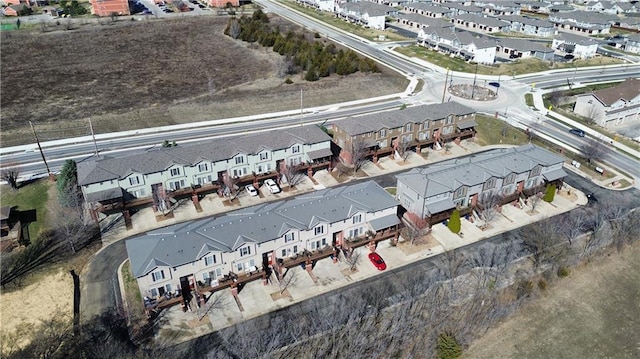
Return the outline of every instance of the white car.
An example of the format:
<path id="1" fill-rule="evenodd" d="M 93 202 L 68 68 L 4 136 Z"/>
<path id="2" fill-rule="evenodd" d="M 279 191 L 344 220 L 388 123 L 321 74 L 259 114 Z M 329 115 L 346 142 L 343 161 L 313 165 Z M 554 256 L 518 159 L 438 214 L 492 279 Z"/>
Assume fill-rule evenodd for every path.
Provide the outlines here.
<path id="1" fill-rule="evenodd" d="M 273 179 L 268 179 L 264 181 L 265 186 L 269 189 L 270 193 L 274 194 L 280 192 L 280 189 L 276 183 Z"/>
<path id="2" fill-rule="evenodd" d="M 250 185 L 246 185 L 245 188 L 246 192 L 251 196 L 257 196 L 258 194 L 258 193 L 256 189 L 253 185 L 249 184 Z"/>

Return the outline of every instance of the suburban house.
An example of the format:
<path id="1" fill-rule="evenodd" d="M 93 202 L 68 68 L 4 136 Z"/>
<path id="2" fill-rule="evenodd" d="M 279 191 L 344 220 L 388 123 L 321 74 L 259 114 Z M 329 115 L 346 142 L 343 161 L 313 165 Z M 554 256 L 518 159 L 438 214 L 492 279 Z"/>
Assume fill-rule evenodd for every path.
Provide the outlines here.
<path id="1" fill-rule="evenodd" d="M 540 13 L 550 13 L 550 8 L 554 5 L 550 2 L 544 2 L 532 0 L 520 0 L 515 2 L 520 5 L 521 11 L 527 12 Z"/>
<path id="2" fill-rule="evenodd" d="M 464 2 L 444 2 L 439 5 L 450 10 L 451 10 L 451 14 L 447 15 L 449 17 L 453 17 L 464 14 L 469 14 L 478 16 L 482 15 L 483 9 L 480 7 L 463 3 Z"/>
<path id="3" fill-rule="evenodd" d="M 452 21 L 457 27 L 464 28 L 474 31 L 478 31 L 488 33 L 508 32 L 510 27 L 509 23 L 493 17 L 486 17 L 468 14 L 464 14 L 460 15 L 452 16 Z"/>
<path id="4" fill-rule="evenodd" d="M 542 191 L 547 183 L 555 183 L 559 189 L 566 174 L 563 168 L 563 157 L 531 144 L 513 148 L 502 148 L 436 163 L 422 168 L 415 168 L 407 172 L 397 175 L 397 188 L 396 197 L 407 211 L 427 220 L 432 225 L 443 221 L 449 218 L 454 209 L 458 209 L 462 215 L 473 214 L 472 212 L 482 206 L 487 197 L 500 196 L 500 205 L 517 201 Z"/>
<path id="5" fill-rule="evenodd" d="M 454 26 L 452 23 L 441 19 L 433 18 L 428 17 L 414 13 L 399 13 L 397 21 L 400 23 L 416 29 L 437 28 L 453 28 Z"/>
<path id="6" fill-rule="evenodd" d="M 404 10 L 409 12 L 418 14 L 433 18 L 450 18 L 454 11 L 444 7 L 431 5 L 426 3 L 418 2 L 414 2 L 412 3 L 408 3 L 404 6 Z"/>
<path id="7" fill-rule="evenodd" d="M 623 46 L 623 50 L 629 52 L 633 53 L 640 54 L 640 34 L 633 34 L 625 38 L 625 42 Z"/>
<path id="8" fill-rule="evenodd" d="M 334 12 L 335 8 L 335 1 L 331 0 L 297 0 L 295 1 L 303 5 L 323 11 L 332 12 Z"/>
<path id="9" fill-rule="evenodd" d="M 238 0 L 205 0 L 205 1 L 209 6 L 217 8 L 222 8 L 226 7 L 229 2 L 233 7 L 239 7 L 240 5 L 240 1 Z"/>
<path id="10" fill-rule="evenodd" d="M 634 78 L 629 78 L 616 86 L 583 94 L 577 96 L 574 108 L 574 112 L 584 117 L 592 119 L 601 126 L 605 127 L 609 125 L 618 125 L 628 121 L 640 121 L 640 79 Z"/>
<path id="11" fill-rule="evenodd" d="M 330 125 L 334 141 L 341 149 L 340 158 L 346 163 L 353 163 L 354 150 L 358 152 L 357 156 L 372 159 L 375 163 L 379 157 L 390 155 L 395 158 L 400 158 L 404 151 L 414 150 L 418 154 L 422 148 L 431 147 L 439 149 L 447 142 L 473 137 L 475 133 L 475 110 L 456 102 L 446 102 L 441 104 L 422 105 L 410 107 L 402 110 L 394 110 L 357 116 L 334 122 Z"/>
<path id="12" fill-rule="evenodd" d="M 555 35 L 556 31 L 554 24 L 548 21 L 530 17 L 517 15 L 505 15 L 501 16 L 498 16 L 498 19 L 508 22 L 510 25 L 509 31 L 516 32 L 526 35 L 529 35 L 539 37 L 551 37 Z"/>
<path id="13" fill-rule="evenodd" d="M 559 32 L 553 40 L 552 45 L 553 49 L 566 54 L 571 54 L 578 58 L 586 59 L 596 56 L 599 43 L 596 39 L 563 32 Z"/>
<path id="14" fill-rule="evenodd" d="M 610 33 L 611 23 L 617 20 L 616 16 L 598 13 L 581 11 L 573 11 L 567 12 L 551 13 L 547 20 L 553 22 L 555 27 L 559 29 L 591 35 L 602 34 L 606 34 Z"/>
<path id="15" fill-rule="evenodd" d="M 92 10 L 92 14 L 102 17 L 106 17 L 111 16 L 114 14 L 120 16 L 126 15 L 130 15 L 129 4 L 127 0 L 91 0 Z"/>
<path id="16" fill-rule="evenodd" d="M 626 1 L 609 1 L 601 0 L 599 1 L 593 1 L 586 4 L 585 9 L 587 11 L 593 12 L 597 12 L 614 15 L 619 14 L 638 12 L 637 11 L 636 5 L 630 2 Z"/>
<path id="17" fill-rule="evenodd" d="M 157 148 L 125 157 L 93 157 L 77 163 L 78 181 L 86 202 L 97 212 L 118 207 L 124 210 L 131 206 L 153 203 L 154 209 L 163 211 L 169 207 L 174 198 L 191 196 L 196 205 L 198 194 L 222 190 L 222 184 L 229 178 L 235 179 L 237 186 L 250 183 L 255 185 L 267 178 L 273 178 L 277 181 L 283 179 L 279 172 L 289 166 L 305 171 L 312 176 L 314 170 L 323 169 L 331 166 L 331 139 L 323 130 L 313 125 L 257 133 L 240 136 L 214 139 L 193 144 Z"/>
<path id="18" fill-rule="evenodd" d="M 417 44 L 430 48 L 442 53 L 460 57 L 467 61 L 471 61 L 482 64 L 494 64 L 496 53 L 496 41 L 487 37 L 465 31 L 449 28 L 424 28 L 419 30 L 417 37 Z"/>
<path id="19" fill-rule="evenodd" d="M 352 185 L 320 190 L 287 200 L 257 205 L 214 217 L 191 221 L 153 230 L 127 240 L 126 246 L 133 274 L 136 278 L 142 295 L 148 297 L 156 297 L 178 289 L 187 290 L 200 282 L 200 286 L 214 289 L 234 278 L 257 274 L 266 281 L 272 272 L 278 272 L 277 266 L 300 254 L 322 251 L 328 252 L 347 247 L 357 239 L 376 238 L 376 234 L 391 232 L 396 235 L 400 222 L 397 214 L 398 202 L 373 180 Z"/>
<path id="20" fill-rule="evenodd" d="M 521 10 L 521 6 L 520 5 L 510 1 L 492 1 L 476 0 L 475 4 L 482 7 L 484 13 L 492 16 L 509 15 L 519 15 Z"/>
<path id="21" fill-rule="evenodd" d="M 389 6 L 379 4 L 369 1 L 361 1 L 357 2 L 341 2 L 336 7 L 337 16 L 349 22 L 380 30 L 385 29 L 385 21 L 387 15 L 396 15 L 398 10 Z"/>
<path id="22" fill-rule="evenodd" d="M 511 58 L 537 58 L 543 60 L 550 61 L 554 59 L 555 52 L 552 48 L 548 47 L 541 43 L 525 39 L 509 38 L 501 38 L 496 41 L 496 55 Z"/>
<path id="23" fill-rule="evenodd" d="M 624 29 L 633 30 L 637 32 L 640 32 L 640 17 L 625 17 L 619 19 L 615 21 L 615 25 L 619 27 Z"/>

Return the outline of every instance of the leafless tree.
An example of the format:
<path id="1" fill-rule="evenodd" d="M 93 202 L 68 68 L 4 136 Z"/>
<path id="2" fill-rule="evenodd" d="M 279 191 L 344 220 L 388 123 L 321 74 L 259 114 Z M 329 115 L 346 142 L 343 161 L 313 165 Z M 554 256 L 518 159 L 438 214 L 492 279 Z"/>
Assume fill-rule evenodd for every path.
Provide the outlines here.
<path id="1" fill-rule="evenodd" d="M 341 178 L 346 175 L 352 171 L 352 169 L 343 163 L 338 163 L 335 169 L 338 174 L 338 178 Z"/>
<path id="2" fill-rule="evenodd" d="M 435 263 L 437 268 L 440 270 L 441 275 L 443 275 L 445 279 L 449 281 L 450 293 L 452 296 L 454 292 L 455 281 L 459 274 L 461 269 L 465 263 L 466 259 L 464 255 L 460 253 L 455 249 L 450 249 L 452 250 L 447 250 L 438 257 Z"/>
<path id="3" fill-rule="evenodd" d="M 565 215 L 558 217 L 560 222 L 559 225 L 560 233 L 568 242 L 572 247 L 574 239 L 586 231 L 587 213 L 583 208 L 579 208 L 572 211 Z"/>
<path id="4" fill-rule="evenodd" d="M 220 292 L 216 293 L 212 293 L 206 301 L 205 305 L 197 309 L 198 318 L 200 321 L 212 310 L 223 310 L 229 305 L 228 296 Z"/>
<path id="5" fill-rule="evenodd" d="M 598 140 L 594 139 L 587 139 L 587 144 L 583 145 L 581 149 L 582 154 L 589 164 L 593 161 L 601 161 L 607 158 L 608 154 L 608 149 L 604 143 Z"/>
<path id="6" fill-rule="evenodd" d="M 347 264 L 348 264 L 351 271 L 355 271 L 360 261 L 360 254 L 361 256 L 360 250 L 356 249 L 351 249 L 345 259 Z"/>
<path id="7" fill-rule="evenodd" d="M 524 245 L 532 255 L 532 260 L 536 268 L 540 267 L 542 264 L 549 263 L 556 265 L 562 259 L 566 249 L 561 245 L 559 235 L 556 226 L 550 225 L 550 221 L 537 222 L 522 228 L 518 231 Z"/>
<path id="8" fill-rule="evenodd" d="M 239 188 L 237 185 L 239 178 L 231 176 L 231 175 L 228 171 L 227 174 L 223 179 L 223 183 L 222 190 L 224 195 L 231 201 L 232 201 L 237 197 L 239 192 Z"/>
<path id="9" fill-rule="evenodd" d="M 17 181 L 20 174 L 20 170 L 21 168 L 19 164 L 14 162 L 15 163 L 10 163 L 4 168 L 0 172 L 2 180 L 7 182 L 11 189 L 16 190 L 18 189 L 18 185 Z"/>
<path id="10" fill-rule="evenodd" d="M 229 36 L 230 36 L 234 39 L 238 39 L 239 35 L 240 35 L 241 29 L 240 24 L 237 18 L 234 16 L 229 19 Z"/>
<path id="11" fill-rule="evenodd" d="M 400 150 L 400 153 L 404 163 L 405 162 L 406 162 L 412 152 L 410 150 L 411 142 L 406 139 L 403 138 L 402 141 L 400 141 L 398 149 Z"/>
<path id="12" fill-rule="evenodd" d="M 587 111 L 584 117 L 587 124 L 590 125 L 594 125 L 597 123 L 596 120 L 598 118 L 599 112 L 598 114 L 598 109 L 593 104 L 589 106 L 588 105 Z"/>
<path id="13" fill-rule="evenodd" d="M 277 66 L 277 74 L 279 78 L 283 78 L 289 75 L 295 74 L 296 70 L 295 65 L 290 55 L 286 55 L 286 56 L 279 59 Z"/>
<path id="14" fill-rule="evenodd" d="M 353 173 L 356 173 L 365 166 L 368 160 L 368 148 L 369 148 L 364 139 L 359 138 L 352 141 L 351 149 L 351 159 L 353 167 Z"/>
<path id="15" fill-rule="evenodd" d="M 294 187 L 301 182 L 304 177 L 305 177 L 304 170 L 299 167 L 297 167 L 291 163 L 287 165 L 281 172 L 289 186 L 290 187 Z"/>
<path id="16" fill-rule="evenodd" d="M 282 294 L 286 291 L 289 286 L 295 284 L 297 279 L 296 276 L 296 272 L 291 270 L 292 269 L 288 269 L 279 279 L 278 286 L 279 284 L 280 294 Z"/>
<path id="17" fill-rule="evenodd" d="M 446 154 L 450 153 L 450 151 L 453 146 L 450 142 L 446 142 L 444 145 L 445 152 Z"/>
<path id="18" fill-rule="evenodd" d="M 480 215 L 482 219 L 487 223 L 491 222 L 495 219 L 498 214 L 498 206 L 502 204 L 502 196 L 497 193 L 493 191 L 488 191 L 482 193 L 479 198 L 478 203 L 482 209 Z"/>
<path id="19" fill-rule="evenodd" d="M 540 192 L 536 192 L 527 198 L 527 202 L 531 205 L 531 213 L 534 213 L 539 203 L 541 202 L 542 196 Z"/>

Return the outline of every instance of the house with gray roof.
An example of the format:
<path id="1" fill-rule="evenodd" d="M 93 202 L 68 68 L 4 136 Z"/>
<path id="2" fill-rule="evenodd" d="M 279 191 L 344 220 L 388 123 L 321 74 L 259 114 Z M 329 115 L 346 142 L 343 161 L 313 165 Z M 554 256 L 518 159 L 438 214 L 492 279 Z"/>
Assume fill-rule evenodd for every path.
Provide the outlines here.
<path id="1" fill-rule="evenodd" d="M 557 50 L 563 54 L 571 54 L 578 58 L 587 59 L 595 56 L 599 45 L 599 41 L 593 38 L 587 37 L 565 32 L 559 32 L 553 39 L 551 47 L 555 50 Z"/>
<path id="2" fill-rule="evenodd" d="M 425 3 L 419 2 L 415 2 L 411 3 L 407 3 L 404 7 L 404 11 L 418 14 L 433 18 L 449 18 L 453 14 L 452 10 L 441 6 L 437 6 Z"/>
<path id="3" fill-rule="evenodd" d="M 385 30 L 385 22 L 386 16 L 397 16 L 398 10 L 392 7 L 368 1 L 359 1 L 357 2 L 342 2 L 336 5 L 336 10 L 337 16 L 349 22 L 380 30 Z"/>
<path id="4" fill-rule="evenodd" d="M 607 34 L 610 32 L 611 24 L 617 21 L 617 16 L 599 13 L 582 11 L 570 11 L 572 12 L 551 13 L 547 20 L 553 22 L 555 27 L 558 29 L 590 35 L 603 34 Z"/>
<path id="5" fill-rule="evenodd" d="M 362 237 L 369 233 L 382 232 L 390 228 L 397 229 L 400 223 L 397 213 L 398 203 L 389 193 L 372 180 L 361 183 L 316 191 L 287 200 L 262 204 L 213 217 L 186 222 L 150 231 L 126 240 L 126 248 L 130 260 L 132 273 L 136 279 L 142 296 L 156 297 L 178 289 L 188 289 L 199 282 L 208 287 L 215 287 L 225 279 L 252 273 L 267 273 L 277 263 L 303 252 L 313 252 L 344 246 L 348 240 Z"/>
<path id="6" fill-rule="evenodd" d="M 618 14 L 631 13 L 637 12 L 636 4 L 626 1 L 612 1 L 601 0 L 597 1 L 591 1 L 585 5 L 585 11 L 597 12 L 614 15 Z"/>
<path id="7" fill-rule="evenodd" d="M 375 163 L 380 156 L 391 155 L 395 158 L 400 158 L 403 151 L 414 150 L 419 153 L 422 148 L 429 147 L 440 148 L 445 142 L 454 141 L 475 136 L 475 110 L 454 101 L 439 104 L 423 105 L 409 107 L 402 110 L 393 110 L 351 117 L 332 123 L 330 127 L 334 137 L 334 141 L 341 149 L 340 158 L 346 163 L 352 163 L 354 154 L 368 158 L 372 158 Z"/>
<path id="8" fill-rule="evenodd" d="M 335 8 L 335 1 L 331 0 L 296 0 L 296 2 L 304 6 L 305 6 L 316 9 L 321 11 L 334 12 Z"/>
<path id="9" fill-rule="evenodd" d="M 538 37 L 551 37 L 555 35 L 556 31 L 554 24 L 548 21 L 536 18 L 518 15 L 503 15 L 497 17 L 497 18 L 510 24 L 510 31 Z"/>
<path id="10" fill-rule="evenodd" d="M 508 32 L 510 28 L 510 24 L 506 22 L 493 17 L 489 17 L 467 14 L 452 16 L 452 21 L 456 27 L 467 29 L 471 31 L 477 31 L 485 33 L 491 33 Z"/>
<path id="11" fill-rule="evenodd" d="M 599 125 L 605 127 L 612 125 L 618 125 L 634 121 L 636 122 L 640 121 L 640 79 L 634 78 L 630 78 L 613 87 L 579 95 L 576 98 L 576 102 L 574 106 L 574 112 L 582 116 L 590 119 L 594 121 Z"/>
<path id="12" fill-rule="evenodd" d="M 471 61 L 482 64 L 492 64 L 495 62 L 496 50 L 496 40 L 483 35 L 453 28 L 424 28 L 419 30 L 416 41 L 418 45 L 430 48 L 441 53 L 462 58 L 467 61 Z"/>
<path id="13" fill-rule="evenodd" d="M 414 28 L 418 29 L 433 28 L 453 28 L 454 26 L 451 22 L 436 18 L 429 17 L 415 13 L 400 13 L 398 15 L 397 22 L 408 26 Z"/>
<path id="14" fill-rule="evenodd" d="M 407 172 L 397 175 L 397 188 L 396 197 L 405 209 L 421 218 L 425 218 L 431 225 L 448 219 L 454 209 L 459 209 L 462 215 L 468 214 L 482 206 L 483 197 L 499 196 L 503 205 L 540 192 L 547 184 L 554 183 L 560 188 L 566 175 L 563 169 L 564 158 L 545 149 L 530 144 L 519 147 L 496 149 L 463 157 L 440 162 L 420 168 L 415 168 Z"/>
<path id="15" fill-rule="evenodd" d="M 640 34 L 633 34 L 626 37 L 623 46 L 623 50 L 629 52 L 633 53 L 640 54 Z M 639 20 L 639 24 L 640 26 L 640 22 Z"/>
<path id="16" fill-rule="evenodd" d="M 477 6 L 481 6 L 483 9 L 483 13 L 493 16 L 508 15 L 519 15 L 521 10 L 521 6 L 511 1 L 506 1 L 502 0 L 498 1 L 488 0 L 489 1 L 481 0 L 476 0 L 475 3 Z"/>
<path id="17" fill-rule="evenodd" d="M 257 178 L 273 178 L 279 179 L 278 172 L 287 166 L 304 166 L 322 162 L 326 164 L 332 158 L 330 137 L 321 129 L 313 125 L 250 134 L 232 137 L 220 138 L 166 148 L 161 147 L 126 156 L 116 156 L 102 155 L 98 158 L 93 157 L 77 162 L 78 182 L 87 203 L 96 204 L 114 202 L 125 203 L 135 200 L 145 199 L 154 204 L 154 209 L 163 210 L 169 206 L 168 202 L 175 195 L 198 193 L 207 189 L 214 190 L 229 177 L 237 178 L 241 182 L 255 182 Z"/>
<path id="18" fill-rule="evenodd" d="M 480 7 L 460 2 L 446 1 L 448 2 L 443 2 L 439 5 L 452 11 L 449 17 L 453 17 L 459 15 L 465 14 L 469 14 L 478 16 L 482 15 L 483 9 Z"/>
<path id="19" fill-rule="evenodd" d="M 529 58 L 537 58 L 541 60 L 550 61 L 554 59 L 554 49 L 544 45 L 543 43 L 531 41 L 532 40 L 513 38 L 501 38 L 496 40 L 496 52 L 498 56 L 509 58 L 520 58 L 524 59 Z"/>

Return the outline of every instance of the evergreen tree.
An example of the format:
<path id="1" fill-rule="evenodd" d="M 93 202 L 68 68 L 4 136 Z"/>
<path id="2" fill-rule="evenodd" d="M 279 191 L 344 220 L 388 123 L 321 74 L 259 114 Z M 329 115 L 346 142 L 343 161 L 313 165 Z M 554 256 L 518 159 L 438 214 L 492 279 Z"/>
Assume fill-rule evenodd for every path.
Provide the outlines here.
<path id="1" fill-rule="evenodd" d="M 461 229 L 461 223 L 460 212 L 456 208 L 449 219 L 448 224 L 448 228 L 454 233 L 459 233 Z"/>

